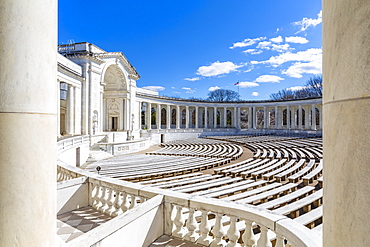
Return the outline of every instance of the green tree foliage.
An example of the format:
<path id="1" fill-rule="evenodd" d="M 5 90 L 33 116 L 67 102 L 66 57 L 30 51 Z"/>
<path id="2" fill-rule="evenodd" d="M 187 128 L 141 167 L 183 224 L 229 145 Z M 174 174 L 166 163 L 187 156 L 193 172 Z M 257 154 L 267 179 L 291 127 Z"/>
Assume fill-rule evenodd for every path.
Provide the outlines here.
<path id="1" fill-rule="evenodd" d="M 230 90 L 222 89 L 218 89 L 208 93 L 207 101 L 208 100 L 218 102 L 232 101 L 236 101 L 239 99 L 239 95 L 237 92 Z"/>

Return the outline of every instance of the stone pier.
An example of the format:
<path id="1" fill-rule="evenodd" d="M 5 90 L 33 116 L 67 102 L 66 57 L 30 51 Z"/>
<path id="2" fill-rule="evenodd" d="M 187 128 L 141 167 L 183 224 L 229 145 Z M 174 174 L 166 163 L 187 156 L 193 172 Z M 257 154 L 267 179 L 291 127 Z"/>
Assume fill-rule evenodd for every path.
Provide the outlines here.
<path id="1" fill-rule="evenodd" d="M 1 144 L 0 153 L 0 246 L 55 246 L 56 212 L 56 137 L 55 133 L 57 129 L 57 87 L 56 80 L 57 64 L 56 60 L 57 48 L 57 1 L 51 0 L 36 0 L 32 1 L 12 0 L 1 0 L 0 5 L 0 131 Z"/>

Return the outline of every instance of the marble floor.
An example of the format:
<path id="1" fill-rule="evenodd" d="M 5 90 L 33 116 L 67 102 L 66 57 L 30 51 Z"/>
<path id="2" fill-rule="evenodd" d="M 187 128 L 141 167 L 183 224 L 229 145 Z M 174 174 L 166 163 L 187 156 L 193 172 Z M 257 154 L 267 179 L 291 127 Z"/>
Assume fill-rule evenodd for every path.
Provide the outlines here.
<path id="1" fill-rule="evenodd" d="M 77 237 L 112 219 L 113 217 L 108 216 L 101 213 L 91 207 L 82 207 L 84 208 L 77 209 L 57 216 L 57 234 L 64 242 L 68 242 Z"/>

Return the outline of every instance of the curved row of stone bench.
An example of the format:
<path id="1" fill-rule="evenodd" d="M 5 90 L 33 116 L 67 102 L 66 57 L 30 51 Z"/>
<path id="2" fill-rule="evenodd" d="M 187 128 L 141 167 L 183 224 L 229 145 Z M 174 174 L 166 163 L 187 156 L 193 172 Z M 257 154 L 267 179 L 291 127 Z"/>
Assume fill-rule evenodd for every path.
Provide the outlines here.
<path id="1" fill-rule="evenodd" d="M 226 143 L 198 143 L 195 139 L 194 143 L 186 142 L 187 143 L 179 142 L 174 142 L 167 144 L 162 144 L 162 149 L 155 151 L 146 153 L 149 155 L 164 155 L 185 156 L 192 156 L 209 157 L 226 158 L 230 158 L 234 160 L 240 157 L 243 153 L 243 149 L 239 146 L 234 144 Z"/>

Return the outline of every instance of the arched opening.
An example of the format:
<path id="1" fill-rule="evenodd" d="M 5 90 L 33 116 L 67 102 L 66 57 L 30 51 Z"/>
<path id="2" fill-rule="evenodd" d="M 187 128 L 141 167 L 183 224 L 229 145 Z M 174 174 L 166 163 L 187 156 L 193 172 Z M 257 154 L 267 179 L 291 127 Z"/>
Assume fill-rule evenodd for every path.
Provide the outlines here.
<path id="1" fill-rule="evenodd" d="M 176 116 L 177 112 L 176 109 L 172 109 L 171 114 L 171 125 L 174 125 L 175 127 L 177 119 Z"/>
<path id="2" fill-rule="evenodd" d="M 269 126 L 274 126 L 276 129 L 276 118 L 275 113 L 276 115 L 275 109 L 273 109 L 269 111 L 268 114 L 269 114 L 268 116 L 268 120 Z"/>
<path id="3" fill-rule="evenodd" d="M 258 109 L 256 114 L 257 120 L 257 128 L 259 127 L 263 127 L 264 125 L 264 110 L 260 109 L 259 111 Z"/>
<path id="4" fill-rule="evenodd" d="M 248 129 L 248 120 L 249 114 L 248 110 L 244 109 L 241 109 L 240 114 L 240 125 L 242 129 Z"/>
<path id="5" fill-rule="evenodd" d="M 151 110 L 151 125 L 154 126 L 156 125 L 156 114 L 157 116 L 156 111 L 155 107 L 152 107 Z"/>
<path id="6" fill-rule="evenodd" d="M 166 128 L 167 122 L 167 110 L 164 108 L 162 108 L 161 111 L 161 121 L 160 125 L 161 123 L 161 128 Z"/>
<path id="7" fill-rule="evenodd" d="M 221 124 L 221 115 L 220 111 L 217 110 L 217 128 L 220 128 Z"/>
<path id="8" fill-rule="evenodd" d="M 190 119 L 189 123 L 190 121 L 190 126 L 191 128 L 195 128 L 196 118 L 196 113 L 195 109 L 191 111 Z"/>
<path id="9" fill-rule="evenodd" d="M 226 127 L 231 127 L 232 125 L 232 112 L 229 110 L 227 110 L 226 113 Z"/>
<path id="10" fill-rule="evenodd" d="M 183 109 L 181 112 L 181 123 L 183 128 L 185 128 L 186 124 L 186 109 Z"/>

